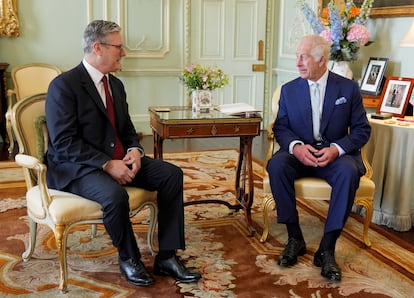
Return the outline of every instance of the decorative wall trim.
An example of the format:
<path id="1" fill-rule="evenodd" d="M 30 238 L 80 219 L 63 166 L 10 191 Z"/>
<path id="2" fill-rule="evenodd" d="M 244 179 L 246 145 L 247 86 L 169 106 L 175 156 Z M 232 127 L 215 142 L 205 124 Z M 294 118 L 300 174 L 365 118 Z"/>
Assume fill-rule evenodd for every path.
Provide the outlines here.
<path id="1" fill-rule="evenodd" d="M 0 0 L 0 37 L 15 37 L 19 36 L 19 25 L 17 5 L 17 0 Z"/>

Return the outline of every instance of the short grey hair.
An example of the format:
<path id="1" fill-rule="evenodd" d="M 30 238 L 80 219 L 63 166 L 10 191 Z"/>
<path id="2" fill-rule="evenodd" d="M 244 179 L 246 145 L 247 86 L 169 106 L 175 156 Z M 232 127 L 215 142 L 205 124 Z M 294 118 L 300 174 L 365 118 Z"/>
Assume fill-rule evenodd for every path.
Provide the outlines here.
<path id="1" fill-rule="evenodd" d="M 321 36 L 317 35 L 312 35 L 311 34 L 310 39 L 312 42 L 312 49 L 311 54 L 313 57 L 315 61 L 320 61 L 320 60 L 324 55 L 326 58 L 327 63 L 329 61 L 330 53 L 330 46 L 327 40 Z"/>
<path id="2" fill-rule="evenodd" d="M 105 42 L 106 37 L 109 33 L 120 32 L 122 28 L 117 24 L 115 22 L 103 20 L 95 20 L 88 24 L 84 32 L 82 41 L 82 45 L 84 53 L 91 53 L 94 42 Z"/>

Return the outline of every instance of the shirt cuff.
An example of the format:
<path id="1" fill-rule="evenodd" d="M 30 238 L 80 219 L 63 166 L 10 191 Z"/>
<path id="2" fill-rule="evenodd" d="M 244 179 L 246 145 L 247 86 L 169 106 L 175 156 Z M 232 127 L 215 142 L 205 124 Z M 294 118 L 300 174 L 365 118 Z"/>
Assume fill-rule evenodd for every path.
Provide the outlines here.
<path id="1" fill-rule="evenodd" d="M 128 149 L 127 148 L 127 152 L 129 152 L 134 149 L 138 150 L 141 154 L 141 158 L 145 156 L 145 154 L 144 150 L 138 147 L 132 147 Z"/>
<path id="2" fill-rule="evenodd" d="M 345 154 L 345 152 L 339 145 L 335 143 L 331 143 L 330 146 L 335 146 L 339 152 L 339 156 L 341 156 Z"/>
<path id="3" fill-rule="evenodd" d="M 292 141 L 289 145 L 289 153 L 292 154 L 293 154 L 293 149 L 296 144 L 304 145 L 305 144 L 301 141 L 297 140 L 296 141 Z"/>

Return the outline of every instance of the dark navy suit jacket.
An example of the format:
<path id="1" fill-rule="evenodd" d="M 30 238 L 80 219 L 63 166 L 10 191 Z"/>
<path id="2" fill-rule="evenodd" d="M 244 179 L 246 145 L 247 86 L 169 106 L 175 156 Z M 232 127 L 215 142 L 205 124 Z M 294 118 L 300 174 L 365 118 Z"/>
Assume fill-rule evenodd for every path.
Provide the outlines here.
<path id="1" fill-rule="evenodd" d="M 48 185 L 52 188 L 61 189 L 68 185 L 74 178 L 78 178 L 96 169 L 102 169 L 103 164 L 110 160 L 114 151 L 115 133 L 101 98 L 91 78 L 82 63 L 77 66 L 55 78 L 51 83 L 49 87 L 46 102 L 46 117 L 49 135 L 49 141 L 46 161 L 48 165 L 47 178 Z M 135 129 L 128 113 L 128 105 L 126 101 L 126 94 L 122 82 L 117 78 L 110 74 L 109 78 L 117 121 L 118 134 L 125 150 L 132 147 L 137 147 L 142 149 Z"/>
<path id="2" fill-rule="evenodd" d="M 328 146 L 332 143 L 337 143 L 347 154 L 354 155 L 363 170 L 362 160 L 360 157 L 360 149 L 369 139 L 371 130 L 362 101 L 358 85 L 354 82 L 333 73 L 329 71 L 321 118 L 320 131 L 324 145 Z M 276 139 L 282 150 L 288 151 L 289 145 L 293 140 L 300 140 L 306 144 L 310 144 L 314 143 L 312 124 L 312 117 L 309 87 L 308 81 L 299 77 L 283 85 L 279 102 L 278 114 L 273 128 Z"/>

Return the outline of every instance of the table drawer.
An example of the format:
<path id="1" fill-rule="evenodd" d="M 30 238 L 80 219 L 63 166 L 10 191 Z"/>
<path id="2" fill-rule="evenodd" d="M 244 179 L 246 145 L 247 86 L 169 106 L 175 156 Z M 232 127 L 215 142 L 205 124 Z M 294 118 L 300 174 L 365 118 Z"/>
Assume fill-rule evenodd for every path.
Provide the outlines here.
<path id="1" fill-rule="evenodd" d="M 256 136 L 260 134 L 260 123 L 251 123 L 249 124 L 230 124 L 222 125 L 224 124 L 216 125 L 197 125 L 193 124 L 185 125 L 170 125 L 166 127 L 164 133 L 163 138 L 184 138 L 199 137 L 203 137 L 238 136 Z"/>

